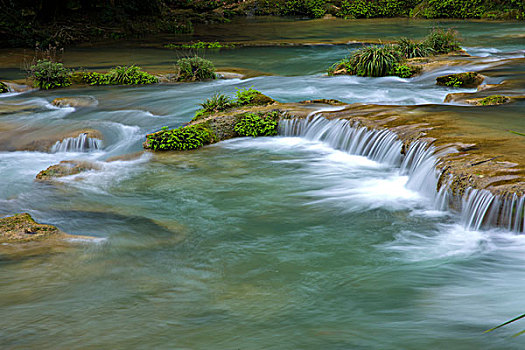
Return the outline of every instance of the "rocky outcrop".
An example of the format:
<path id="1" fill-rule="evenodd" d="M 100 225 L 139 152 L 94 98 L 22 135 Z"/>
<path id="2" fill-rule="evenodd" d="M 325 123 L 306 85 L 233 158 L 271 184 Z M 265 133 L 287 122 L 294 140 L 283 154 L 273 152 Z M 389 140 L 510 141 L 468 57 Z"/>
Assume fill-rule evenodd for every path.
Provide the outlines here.
<path id="1" fill-rule="evenodd" d="M 84 161 L 66 160 L 68 161 L 63 161 L 58 164 L 53 165 L 42 171 L 37 174 L 36 179 L 42 181 L 49 181 L 57 178 L 79 174 L 86 171 L 93 170 L 98 170 L 101 168 L 99 166 L 90 162 Z"/>
<path id="2" fill-rule="evenodd" d="M 475 72 L 467 72 L 465 73 L 453 74 L 442 76 L 436 77 L 436 84 L 442 86 L 454 87 L 469 88 L 475 88 L 482 84 L 484 80 L 484 76 Z"/>
<path id="3" fill-rule="evenodd" d="M 52 101 L 52 105 L 59 107 L 92 107 L 98 105 L 98 101 L 94 97 L 88 96 L 76 96 L 74 97 L 66 97 L 56 98 Z"/>
<path id="4" fill-rule="evenodd" d="M 16 243 L 37 241 L 54 238 L 65 238 L 70 236 L 61 231 L 57 227 L 50 225 L 36 223 L 28 213 L 22 213 L 0 219 L 0 243 Z"/>

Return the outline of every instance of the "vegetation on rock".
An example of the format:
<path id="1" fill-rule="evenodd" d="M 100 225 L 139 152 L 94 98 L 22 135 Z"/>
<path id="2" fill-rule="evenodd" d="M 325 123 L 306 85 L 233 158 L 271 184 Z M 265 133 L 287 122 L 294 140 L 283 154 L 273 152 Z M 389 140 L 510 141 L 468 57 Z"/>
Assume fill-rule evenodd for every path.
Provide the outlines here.
<path id="1" fill-rule="evenodd" d="M 36 223 L 28 213 L 22 213 L 0 219 L 0 243 L 26 242 L 39 240 L 41 239 L 62 236 L 66 235 L 55 226 Z"/>
<path id="2" fill-rule="evenodd" d="M 198 41 L 193 43 L 179 44 L 170 44 L 164 45 L 165 48 L 172 49 L 216 49 L 229 48 L 233 48 L 236 46 L 233 44 L 229 44 L 217 42 L 206 42 Z"/>
<path id="3" fill-rule="evenodd" d="M 193 56 L 195 57 L 182 58 L 177 61 L 175 66 L 177 74 L 177 81 L 196 81 L 212 79 L 216 79 L 217 77 L 215 73 L 215 67 L 211 61 L 202 58 L 198 56 Z"/>
<path id="4" fill-rule="evenodd" d="M 272 112 L 265 114 L 247 113 L 234 127 L 235 132 L 240 136 L 249 136 L 253 137 L 264 136 L 272 136 L 277 135 L 278 131 L 278 124 L 279 114 L 276 112 Z"/>
<path id="5" fill-rule="evenodd" d="M 508 103 L 510 100 L 510 98 L 506 96 L 500 95 L 491 95 L 493 96 L 488 96 L 479 100 L 475 101 L 477 105 L 486 106 L 498 105 Z"/>
<path id="6" fill-rule="evenodd" d="M 193 120 L 198 120 L 205 116 L 215 113 L 225 111 L 232 108 L 244 106 L 265 105 L 275 102 L 274 100 L 263 94 L 261 92 L 250 87 L 250 88 L 237 89 L 235 100 L 226 95 L 218 93 L 216 93 L 210 98 L 201 104 L 201 109 L 197 111 Z"/>
<path id="7" fill-rule="evenodd" d="M 129 66 L 118 66 L 112 69 L 107 73 L 88 72 L 82 75 L 82 81 L 91 85 L 137 85 L 158 83 L 158 78 L 146 72 L 142 71 L 140 67 L 133 65 Z"/>
<path id="8" fill-rule="evenodd" d="M 86 171 L 99 169 L 97 168 L 99 167 L 92 163 L 85 161 L 75 161 L 70 160 L 66 161 L 62 161 L 58 164 L 50 166 L 46 169 L 39 172 L 36 177 L 37 180 L 48 181 L 60 177 L 75 175 Z"/>
<path id="9" fill-rule="evenodd" d="M 62 63 L 55 62 L 48 60 L 38 60 L 35 64 L 30 66 L 28 73 L 29 78 L 33 80 L 34 86 L 45 90 L 63 87 L 71 85 L 70 78 L 70 71 L 64 67 Z"/>
<path id="10" fill-rule="evenodd" d="M 202 123 L 197 125 L 192 125 L 170 130 L 164 130 L 151 134 L 147 135 L 146 148 L 158 151 L 178 150 L 179 151 L 196 149 L 211 143 L 213 141 L 214 137 L 212 130 Z"/>
<path id="11" fill-rule="evenodd" d="M 1 82 L 0 83 L 0 93 L 5 93 L 9 92 L 9 89 L 5 83 Z"/>
<path id="12" fill-rule="evenodd" d="M 328 75 L 342 75 L 340 74 L 374 77 L 380 77 L 390 75 L 394 75 L 406 78 L 411 77 L 419 71 L 419 67 L 405 64 L 407 59 L 430 56 L 434 54 L 438 54 L 447 53 L 458 50 L 459 46 L 456 32 L 452 30 L 435 29 L 421 42 L 415 42 L 405 38 L 400 39 L 397 43 L 393 45 L 389 44 L 381 46 L 377 45 L 367 46 L 352 52 L 346 57 L 335 63 L 328 70 Z"/>
<path id="13" fill-rule="evenodd" d="M 454 74 L 444 76 L 436 77 L 436 84 L 438 85 L 452 87 L 458 87 L 471 88 L 476 87 L 482 83 L 484 79 L 482 75 L 481 75 L 476 72 L 468 72 L 464 73 Z"/>

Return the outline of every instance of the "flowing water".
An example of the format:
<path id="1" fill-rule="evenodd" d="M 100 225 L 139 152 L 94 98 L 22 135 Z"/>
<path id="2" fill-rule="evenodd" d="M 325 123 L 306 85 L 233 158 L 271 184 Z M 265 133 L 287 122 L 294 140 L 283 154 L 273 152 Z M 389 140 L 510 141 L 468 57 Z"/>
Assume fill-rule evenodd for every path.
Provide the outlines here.
<path id="1" fill-rule="evenodd" d="M 524 82 L 525 73 L 520 65 L 498 65 L 507 58 L 522 55 L 525 45 L 481 38 L 487 23 L 465 22 L 462 35 L 471 39 L 473 58 L 467 67 L 451 66 L 411 79 L 390 78 L 324 77 L 321 66 L 340 58 L 342 47 L 322 46 L 279 48 L 264 51 L 260 48 L 229 50 L 223 64 L 233 66 L 246 55 L 247 66 L 262 51 L 267 55 L 258 70 L 281 74 L 247 79 L 142 87 L 110 87 L 12 93 L 0 98 L 0 216 L 29 211 L 37 221 L 50 223 L 71 234 L 94 236 L 97 240 L 77 241 L 73 248 L 37 250 L 28 255 L 5 246 L 0 251 L 0 348 L 13 349 L 155 348 L 168 349 L 320 349 L 524 349 L 525 338 L 510 336 L 521 329 L 519 323 L 486 335 L 483 331 L 525 311 L 522 295 L 525 277 L 525 237 L 514 232 L 513 227 L 479 230 L 473 213 L 465 218 L 439 204 L 440 197 L 428 190 L 434 178 L 425 172 L 432 160 L 416 147 L 403 160 L 395 150 L 398 142 L 388 134 L 353 131 L 353 140 L 341 140 L 342 131 L 335 129 L 324 135 L 282 124 L 280 137 L 230 140 L 188 153 L 138 154 L 145 134 L 165 126 L 176 127 L 188 122 L 201 101 L 217 91 L 233 94 L 236 88 L 252 86 L 282 102 L 331 97 L 347 102 L 412 105 L 427 104 L 429 110 L 447 111 L 496 133 L 507 128 L 494 121 L 494 110 L 441 104 L 449 89 L 433 85 L 436 75 L 482 68 L 493 72 L 486 83 L 497 83 L 512 78 Z M 54 185 L 33 181 L 39 171 L 67 159 L 82 159 L 98 164 L 100 169 L 64 178 Z M 56 108 L 49 103 L 53 98 L 79 95 L 97 98 L 97 106 L 84 108 Z M 525 130 L 522 103 L 500 107 L 497 113 L 516 130 Z M 521 30 L 521 23 L 490 23 L 492 37 Z M 381 30 L 414 32 L 420 22 L 384 22 Z M 300 53 L 301 62 L 313 56 L 315 64 L 306 64 L 303 72 L 278 65 Z M 86 129 L 98 130 L 104 141 L 84 135 Z M 31 151 L 36 143 L 48 147 Z M 523 94 L 523 84 L 513 92 Z"/>

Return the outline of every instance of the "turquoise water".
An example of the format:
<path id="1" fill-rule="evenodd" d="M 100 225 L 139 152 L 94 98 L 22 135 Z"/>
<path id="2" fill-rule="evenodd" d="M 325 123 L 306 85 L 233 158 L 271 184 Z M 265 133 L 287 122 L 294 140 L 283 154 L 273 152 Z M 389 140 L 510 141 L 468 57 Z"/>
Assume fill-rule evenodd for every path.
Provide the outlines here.
<path id="1" fill-rule="evenodd" d="M 7 95 L 0 98 L 0 216 L 29 211 L 37 221 L 54 224 L 67 233 L 97 237 L 96 241 L 79 241 L 69 248 L 35 249 L 29 254 L 0 246 L 0 348 L 13 349 L 157 348 L 164 349 L 322 349 L 523 349 L 525 338 L 510 336 L 525 327 L 517 324 L 487 335 L 482 331 L 524 312 L 525 238 L 506 231 L 466 231 L 455 214 L 435 210 L 431 199 L 406 187 L 407 178 L 395 167 L 335 150 L 320 142 L 291 137 L 230 140 L 189 153 L 145 154 L 106 163 L 105 159 L 140 152 L 144 134 L 166 126 L 175 127 L 189 121 L 199 102 L 217 91 L 233 94 L 236 88 L 252 86 L 283 102 L 317 98 L 336 98 L 348 102 L 391 104 L 429 104 L 428 109 L 454 112 L 466 119 L 493 125 L 494 111 L 441 104 L 449 90 L 434 85 L 435 75 L 477 68 L 496 70 L 489 83 L 524 76 L 519 68 L 490 68 L 517 50 L 502 48 L 486 57 L 473 59 L 470 67 L 448 67 L 414 79 L 341 77 L 329 78 L 312 69 L 306 75 L 272 76 L 191 84 L 68 90 Z M 104 136 L 104 149 L 88 153 L 21 151 L 35 140 L 86 128 L 99 130 Z M 65 159 L 91 160 L 101 168 L 51 184 L 33 182 L 37 172 Z M 96 107 L 57 109 L 48 103 L 57 96 L 89 95 L 99 100 Z M 304 56 L 322 54 L 332 61 L 338 53 L 331 46 L 267 52 L 275 61 L 304 49 Z M 497 110 L 517 128 L 525 126 L 519 117 L 524 105 L 517 104 Z"/>

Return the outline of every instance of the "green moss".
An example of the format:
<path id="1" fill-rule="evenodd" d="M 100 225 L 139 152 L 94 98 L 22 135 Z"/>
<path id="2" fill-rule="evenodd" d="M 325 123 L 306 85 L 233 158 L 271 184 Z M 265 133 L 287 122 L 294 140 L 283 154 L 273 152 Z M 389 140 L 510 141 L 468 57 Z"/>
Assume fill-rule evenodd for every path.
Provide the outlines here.
<path id="1" fill-rule="evenodd" d="M 497 105 L 504 104 L 510 101 L 510 98 L 506 96 L 500 95 L 491 95 L 493 96 L 488 96 L 482 99 L 477 101 L 477 104 L 482 106 Z"/>
<path id="2" fill-rule="evenodd" d="M 262 136 L 272 136 L 277 135 L 278 131 L 278 124 L 279 114 L 276 112 L 269 112 L 271 113 L 260 115 L 262 114 L 250 113 L 246 114 L 234 127 L 235 132 L 240 136 L 249 136 L 253 137 Z"/>
<path id="3" fill-rule="evenodd" d="M 158 151 L 177 150 L 181 151 L 184 150 L 191 150 L 196 149 L 211 143 L 214 139 L 214 135 L 211 129 L 200 123 L 199 125 L 192 125 L 170 130 L 164 130 L 151 134 L 147 135 L 147 140 L 148 148 Z"/>
<path id="4" fill-rule="evenodd" d="M 158 78 L 146 72 L 142 71 L 140 67 L 133 65 L 129 66 L 119 66 L 112 69 L 107 73 L 104 74 L 95 72 L 83 73 L 82 78 L 81 78 L 83 82 L 91 85 L 138 85 L 158 83 Z"/>
<path id="5" fill-rule="evenodd" d="M 196 41 L 198 42 L 183 44 L 170 44 L 164 45 L 165 48 L 172 49 L 218 49 L 229 48 L 233 48 L 236 46 L 233 44 L 229 44 L 218 42 L 210 42 Z"/>

